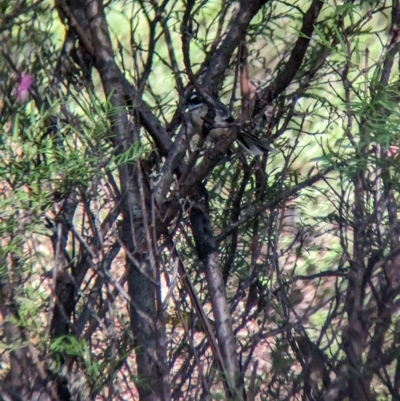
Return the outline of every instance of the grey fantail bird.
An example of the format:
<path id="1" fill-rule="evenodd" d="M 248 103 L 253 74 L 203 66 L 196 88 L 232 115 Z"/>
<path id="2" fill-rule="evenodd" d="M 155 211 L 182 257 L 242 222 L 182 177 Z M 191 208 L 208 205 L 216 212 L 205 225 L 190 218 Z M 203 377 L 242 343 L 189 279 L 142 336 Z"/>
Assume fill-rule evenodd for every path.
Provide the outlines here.
<path id="1" fill-rule="evenodd" d="M 214 143 L 218 141 L 221 135 L 223 135 L 235 122 L 235 120 L 223 103 L 218 100 L 214 99 L 215 109 L 214 129 L 213 127 L 208 134 L 207 139 Z M 201 134 L 202 127 L 205 116 L 207 115 L 209 106 L 197 93 L 192 93 L 187 101 L 191 123 L 197 133 Z M 269 145 L 252 134 L 242 129 L 238 134 L 236 141 L 249 153 L 253 155 L 263 155 L 264 152 L 272 151 L 273 150 Z"/>

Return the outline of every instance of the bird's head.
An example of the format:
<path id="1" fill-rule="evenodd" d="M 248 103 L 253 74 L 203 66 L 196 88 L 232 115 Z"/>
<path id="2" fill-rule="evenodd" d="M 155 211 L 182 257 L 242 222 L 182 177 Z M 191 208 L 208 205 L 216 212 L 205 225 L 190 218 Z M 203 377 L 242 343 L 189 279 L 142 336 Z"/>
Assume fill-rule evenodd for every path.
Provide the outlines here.
<path id="1" fill-rule="evenodd" d="M 187 101 L 187 105 L 190 111 L 191 110 L 195 109 L 200 106 L 204 103 L 204 102 L 202 98 L 195 92 L 192 92 L 188 98 Z"/>

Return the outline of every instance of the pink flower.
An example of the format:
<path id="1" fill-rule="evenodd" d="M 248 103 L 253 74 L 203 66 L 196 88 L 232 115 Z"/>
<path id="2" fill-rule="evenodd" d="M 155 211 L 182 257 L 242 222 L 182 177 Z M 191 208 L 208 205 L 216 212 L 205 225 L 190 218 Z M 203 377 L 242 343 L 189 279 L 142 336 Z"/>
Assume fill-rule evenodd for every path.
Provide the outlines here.
<path id="1" fill-rule="evenodd" d="M 394 145 L 390 145 L 386 153 L 386 155 L 390 158 L 394 158 L 398 157 L 400 152 L 399 151 L 399 146 Z"/>
<path id="2" fill-rule="evenodd" d="M 21 103 L 25 103 L 27 100 L 29 95 L 29 91 L 33 84 L 34 80 L 34 76 L 27 74 L 23 73 L 18 87 L 17 90 L 16 96 L 17 100 Z"/>

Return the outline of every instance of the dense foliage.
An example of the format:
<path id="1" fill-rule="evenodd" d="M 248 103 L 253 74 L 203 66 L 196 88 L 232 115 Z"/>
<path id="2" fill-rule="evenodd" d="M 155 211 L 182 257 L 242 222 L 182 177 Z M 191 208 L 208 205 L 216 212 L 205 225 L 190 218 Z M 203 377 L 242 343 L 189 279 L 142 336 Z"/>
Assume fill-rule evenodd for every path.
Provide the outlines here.
<path id="1" fill-rule="evenodd" d="M 400 248 L 398 219 L 400 94 L 399 81 L 400 3 L 396 1 L 162 0 L 54 0 L 0 0 L 0 313 L 1 319 L 0 400 L 60 401 L 69 400 L 325 400 L 400 400 Z M 206 137 L 215 126 L 215 98 L 226 104 L 236 119 L 216 143 L 209 144 Z M 188 113 L 188 96 L 194 92 L 202 96 L 209 108 L 200 133 L 193 130 Z M 235 140 L 243 128 L 274 148 L 260 156 L 249 155 L 237 146 Z"/>

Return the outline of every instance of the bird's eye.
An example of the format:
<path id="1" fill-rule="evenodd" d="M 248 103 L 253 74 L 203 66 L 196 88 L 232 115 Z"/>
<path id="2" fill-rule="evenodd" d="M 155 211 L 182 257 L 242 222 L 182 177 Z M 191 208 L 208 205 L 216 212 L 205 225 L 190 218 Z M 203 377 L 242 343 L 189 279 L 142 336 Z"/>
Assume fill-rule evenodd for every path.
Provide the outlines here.
<path id="1" fill-rule="evenodd" d="M 201 103 L 201 100 L 199 96 L 195 93 L 194 93 L 192 94 L 191 94 L 188 100 L 188 102 L 192 103 L 193 104 L 197 104 Z"/>

